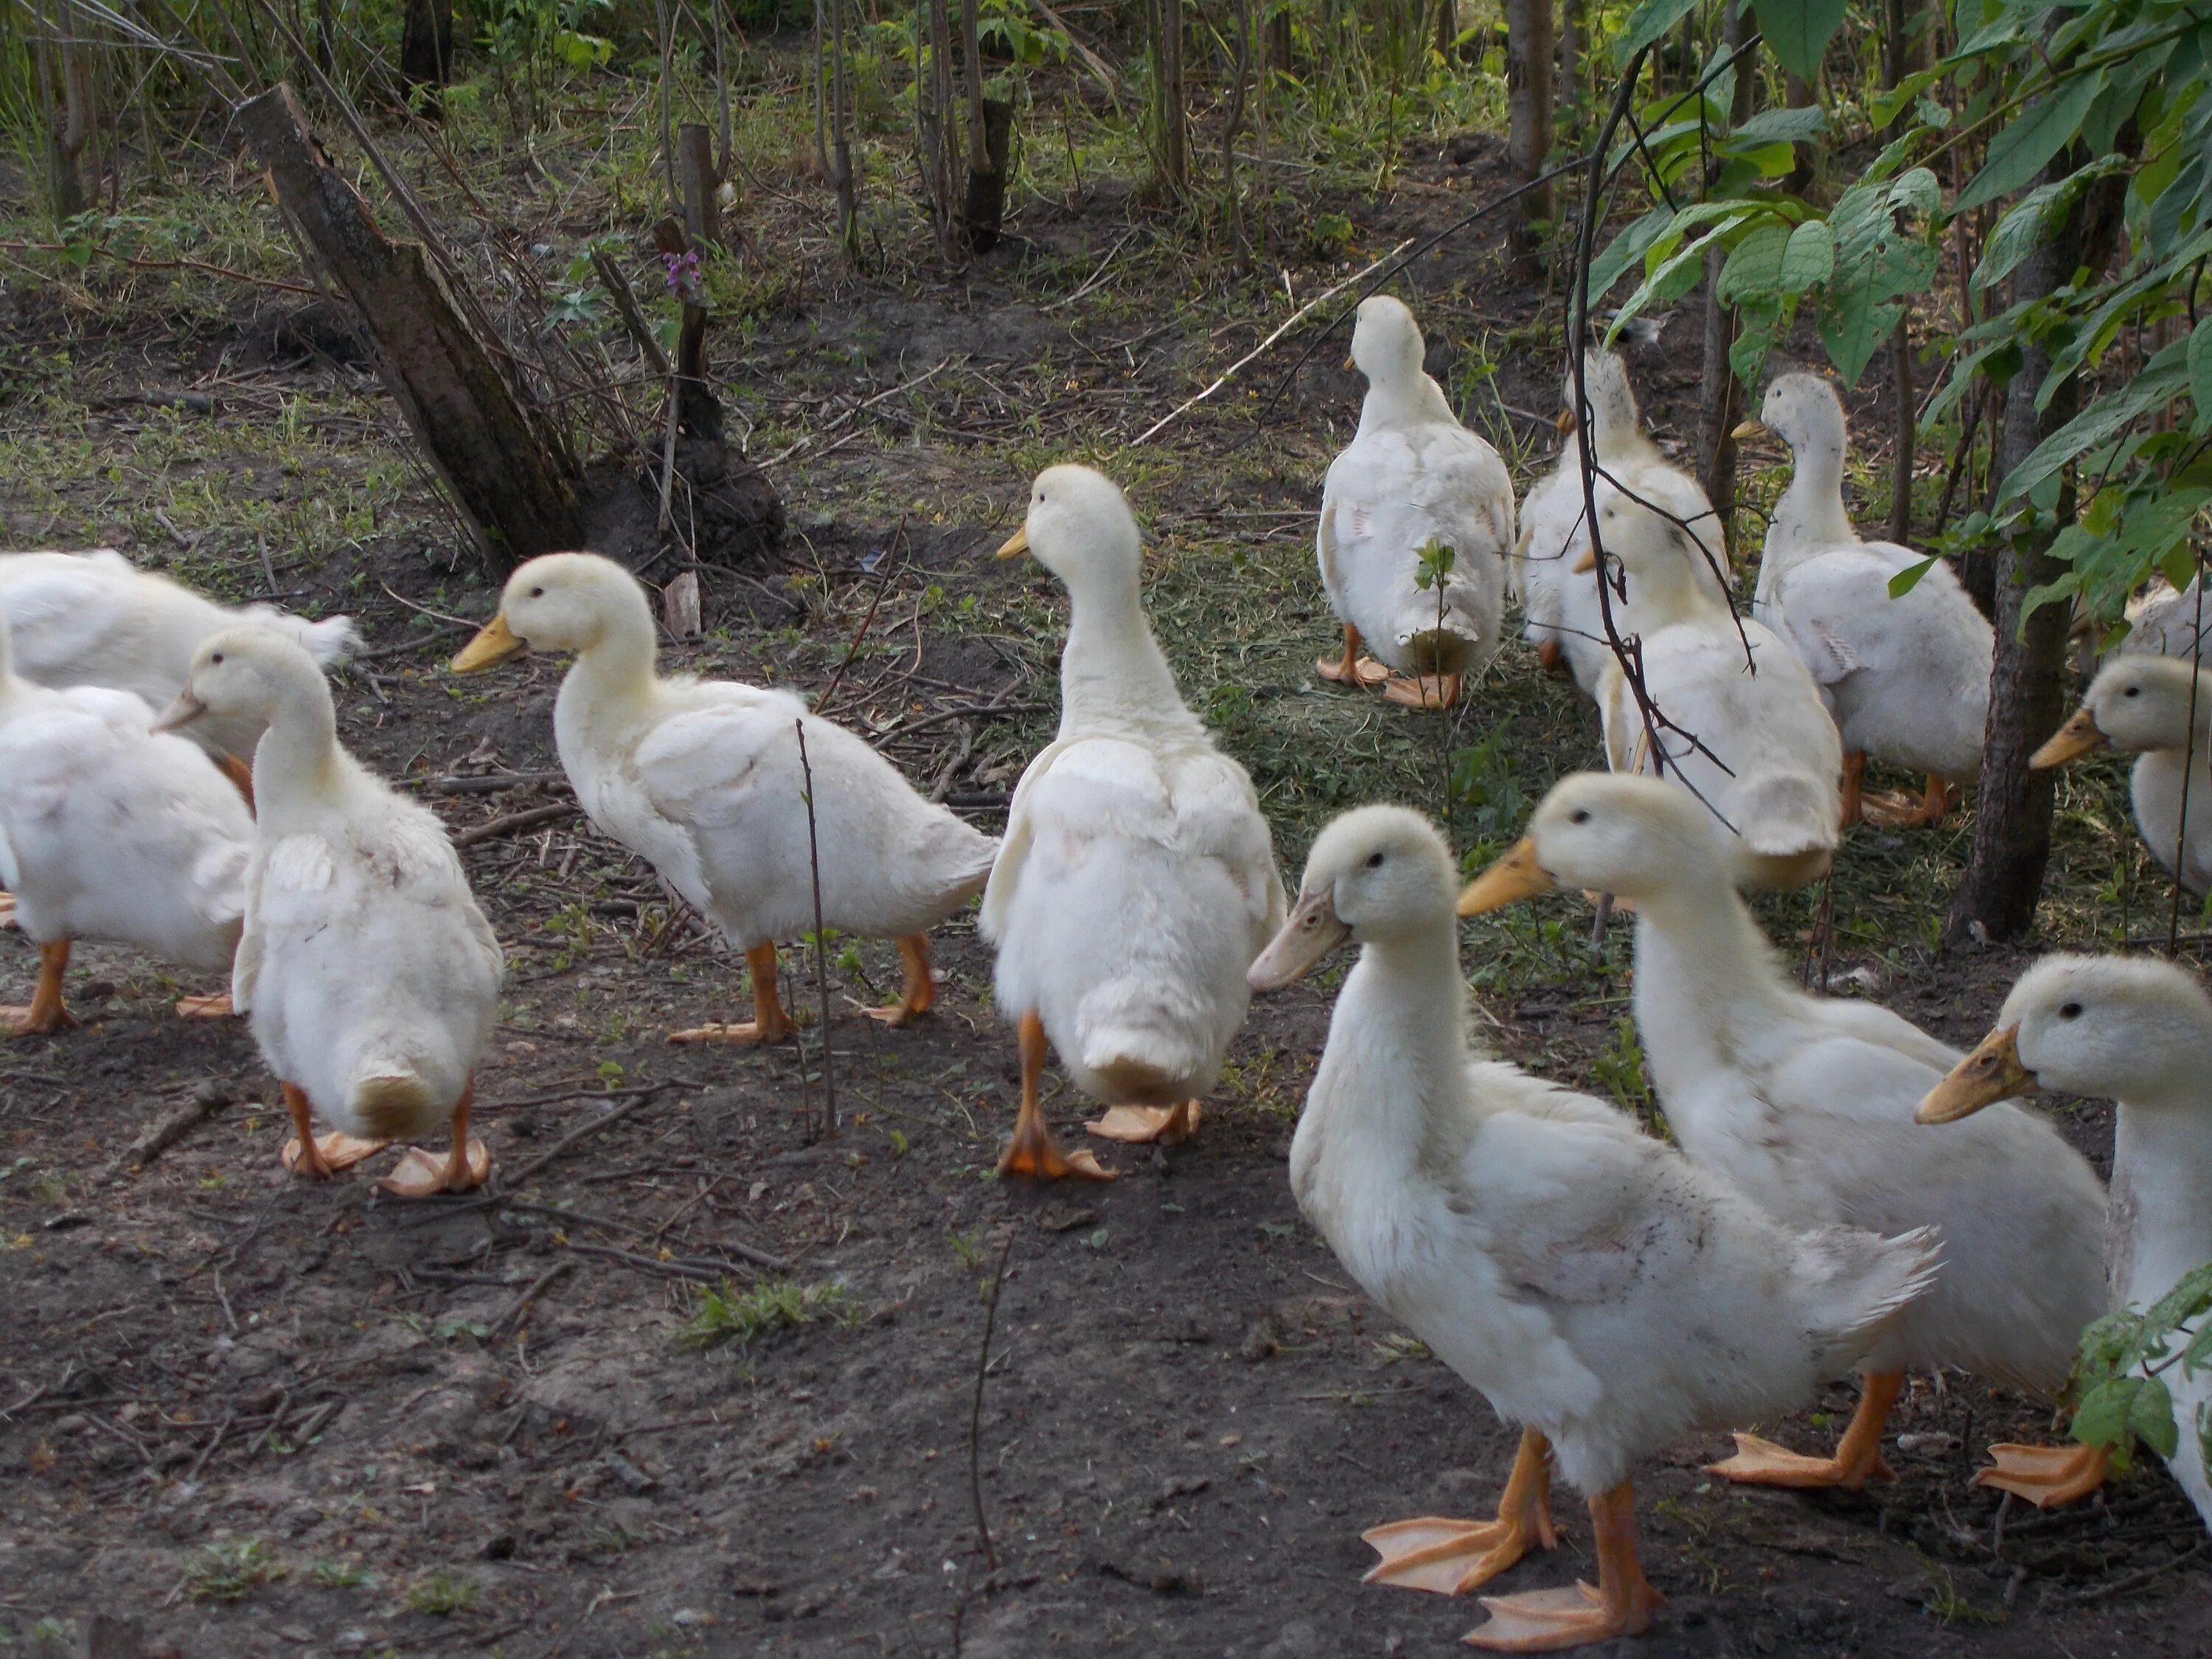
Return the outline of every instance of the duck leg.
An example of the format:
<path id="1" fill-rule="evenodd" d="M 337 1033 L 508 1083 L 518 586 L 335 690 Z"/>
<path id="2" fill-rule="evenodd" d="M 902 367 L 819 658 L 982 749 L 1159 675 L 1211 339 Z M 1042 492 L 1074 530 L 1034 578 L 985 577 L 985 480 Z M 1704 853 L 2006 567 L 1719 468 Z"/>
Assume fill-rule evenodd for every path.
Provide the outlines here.
<path id="1" fill-rule="evenodd" d="M 1390 672 L 1384 665 L 1361 653 L 1358 629 L 1347 623 L 1344 629 L 1344 648 L 1341 659 L 1322 658 L 1316 661 L 1316 671 L 1325 680 L 1370 690 L 1390 679 Z"/>
<path id="2" fill-rule="evenodd" d="M 903 1026 L 931 1008 L 935 1000 L 935 986 L 925 935 L 918 934 L 900 939 L 897 943 L 903 970 L 902 995 L 896 1004 L 864 1010 L 868 1016 L 896 1029 Z"/>
<path id="3" fill-rule="evenodd" d="M 2005 1443 L 1990 1446 L 1991 1465 L 1977 1472 L 1972 1485 L 2013 1493 L 2040 1509 L 2070 1504 L 2094 1492 L 2107 1478 L 2109 1461 L 2103 1449 L 2083 1445 L 2050 1447 Z"/>
<path id="4" fill-rule="evenodd" d="M 1535 1591 L 1511 1596 L 1481 1598 L 1491 1620 L 1462 1638 L 1467 1645 L 1493 1651 L 1535 1652 L 1559 1650 L 1648 1631 L 1655 1612 L 1667 1599 L 1644 1577 L 1638 1554 L 1632 1486 L 1626 1480 L 1612 1491 L 1589 1498 L 1599 1566 L 1599 1585 L 1578 1583 L 1570 1589 Z"/>
<path id="5" fill-rule="evenodd" d="M 1389 702 L 1409 707 L 1436 709 L 1455 707 L 1461 695 L 1462 676 L 1455 674 L 1410 677 L 1392 676 L 1384 685 L 1384 695 Z"/>
<path id="6" fill-rule="evenodd" d="M 746 958 L 752 982 L 756 1018 L 744 1024 L 717 1023 L 668 1034 L 672 1043 L 765 1043 L 782 1041 L 794 1034 L 798 1025 L 781 1005 L 778 995 L 776 947 L 771 939 L 748 949 Z"/>
<path id="7" fill-rule="evenodd" d="M 1537 646 L 1537 656 L 1540 666 L 1547 672 L 1563 672 L 1564 648 L 1558 637 L 1546 638 Z"/>
<path id="8" fill-rule="evenodd" d="M 15 925 L 16 900 L 14 895 L 4 889 L 0 889 L 0 927 L 12 927 Z"/>
<path id="9" fill-rule="evenodd" d="M 1559 1539 L 1549 1508 L 1549 1444 L 1540 1431 L 1527 1428 L 1493 1522 L 1473 1522 L 1426 1516 L 1386 1524 L 1362 1534 L 1382 1558 L 1362 1580 L 1448 1595 L 1461 1594 L 1485 1583 L 1521 1559 L 1532 1547 L 1555 1548 Z"/>
<path id="10" fill-rule="evenodd" d="M 70 954 L 70 942 L 65 938 L 41 944 L 40 974 L 30 1004 L 0 1006 L 0 1026 L 10 1027 L 15 1036 L 50 1036 L 79 1024 L 63 1004 L 63 978 Z"/>
<path id="11" fill-rule="evenodd" d="M 1022 1014 L 1018 1029 L 1022 1078 L 1019 1114 L 1015 1131 L 1000 1158 L 996 1171 L 1001 1178 L 1018 1175 L 1048 1180 L 1073 1177 L 1100 1181 L 1115 1179 L 1087 1149 L 1067 1153 L 1058 1144 L 1042 1116 L 1038 1101 L 1038 1081 L 1046 1057 L 1047 1040 L 1040 1016 L 1033 1011 Z"/>
<path id="12" fill-rule="evenodd" d="M 306 1093 L 290 1082 L 280 1082 L 284 1103 L 295 1133 L 280 1152 L 280 1162 L 288 1171 L 304 1178 L 324 1180 L 379 1152 L 390 1144 L 387 1140 L 364 1140 L 337 1132 L 317 1139 L 313 1133 L 310 1103 Z"/>
<path id="13" fill-rule="evenodd" d="M 1097 1137 L 1132 1144 L 1156 1143 L 1176 1146 L 1195 1134 L 1203 1117 L 1201 1102 L 1192 1098 L 1169 1108 L 1139 1105 L 1110 1106 L 1101 1118 L 1085 1124 L 1087 1133 Z"/>
<path id="14" fill-rule="evenodd" d="M 442 1162 L 418 1147 L 408 1147 L 399 1164 L 380 1184 L 380 1189 L 403 1197 L 425 1197 L 441 1192 L 464 1192 L 482 1185 L 489 1173 L 490 1158 L 483 1141 L 468 1137 L 467 1127 L 473 1096 L 473 1077 L 471 1073 L 452 1114 L 452 1150 Z"/>
<path id="15" fill-rule="evenodd" d="M 1866 820 L 1887 827 L 1903 827 L 1933 824 L 1942 820 L 1948 807 L 1948 790 L 1943 778 L 1929 773 L 1922 796 L 1917 799 L 1901 792 L 1886 792 L 1865 797 L 1862 812 Z"/>
<path id="16" fill-rule="evenodd" d="M 1737 1455 L 1708 1468 L 1706 1472 L 1739 1483 L 1801 1488 L 1827 1487 L 1856 1491 L 1869 1480 L 1897 1479 L 1881 1456 L 1880 1447 L 1885 1425 L 1902 1389 L 1904 1373 L 1900 1370 L 1867 1375 L 1856 1409 L 1832 1456 L 1824 1459 L 1802 1455 L 1755 1435 L 1736 1432 Z"/>
<path id="17" fill-rule="evenodd" d="M 1846 830 L 1861 822 L 1863 816 L 1863 774 L 1868 758 L 1863 751 L 1849 751 L 1844 754 L 1841 790 L 1841 826 Z"/>

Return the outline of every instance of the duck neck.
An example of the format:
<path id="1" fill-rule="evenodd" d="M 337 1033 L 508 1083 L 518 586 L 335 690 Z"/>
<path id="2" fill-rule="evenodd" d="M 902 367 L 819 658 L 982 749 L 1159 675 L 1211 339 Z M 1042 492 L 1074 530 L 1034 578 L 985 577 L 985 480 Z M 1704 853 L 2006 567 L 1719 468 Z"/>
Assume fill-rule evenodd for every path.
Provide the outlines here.
<path id="1" fill-rule="evenodd" d="M 1183 733 L 1202 730 L 1183 703 L 1171 671 L 1150 629 L 1134 583 L 1127 585 L 1087 586 L 1071 591 L 1070 625 L 1061 659 L 1062 714 L 1059 734 L 1064 738 L 1099 731 Z"/>
<path id="2" fill-rule="evenodd" d="M 1664 1094 L 1673 1079 L 1687 1077 L 1735 1047 L 1735 1034 L 1747 1024 L 1767 1020 L 1786 1003 L 1788 993 L 1773 975 L 1765 938 L 1716 862 L 1702 879 L 1671 884 L 1658 894 L 1638 895 L 1633 999 L 1637 1024 L 1655 1079 Z"/>
<path id="3" fill-rule="evenodd" d="M 2161 1296 L 2182 1277 L 2212 1259 L 2212 1208 L 2203 1198 L 2212 1188 L 2212 1104 L 2205 1101 L 2206 1085 L 2200 1073 L 2171 1077 L 2163 1088 L 2120 1103 L 2116 1126 L 2112 1201 L 2113 1301 L 2144 1304 Z"/>
<path id="4" fill-rule="evenodd" d="M 1434 379 L 1417 368 L 1409 373 L 1395 374 L 1371 381 L 1363 403 L 1358 431 L 1361 435 L 1371 431 L 1442 422 L 1457 424 L 1449 404 Z"/>
<path id="5" fill-rule="evenodd" d="M 1624 460 L 1641 454 L 1648 446 L 1640 428 L 1637 408 L 1625 387 L 1614 387 L 1603 393 L 1591 394 L 1593 448 L 1599 459 L 1608 462 Z"/>
<path id="6" fill-rule="evenodd" d="M 1616 631 L 1651 635 L 1662 628 L 1693 620 L 1710 613 L 1714 607 L 1709 596 L 1695 584 L 1682 561 L 1669 559 L 1630 574 L 1625 606 L 1615 596 Z"/>
<path id="7" fill-rule="evenodd" d="M 1793 451 L 1795 467 L 1792 479 L 1778 502 L 1766 540 L 1765 562 L 1778 574 L 1808 554 L 1859 539 L 1844 507 L 1842 491 L 1844 455 L 1842 436 L 1822 434 Z M 1762 586 L 1768 574 L 1762 570 Z"/>
<path id="8" fill-rule="evenodd" d="M 305 676 L 277 702 L 253 757 L 254 807 L 259 832 L 264 839 L 309 826 L 320 809 L 343 793 L 349 774 L 349 762 L 337 738 L 335 708 L 327 684 L 317 672 L 310 683 Z"/>
<path id="9" fill-rule="evenodd" d="M 579 653 L 563 682 L 556 703 L 556 716 L 586 711 L 592 724 L 632 725 L 652 708 L 660 681 L 656 671 L 657 648 L 651 619 L 641 598 L 635 606 L 623 605 L 611 617 L 599 638 Z"/>

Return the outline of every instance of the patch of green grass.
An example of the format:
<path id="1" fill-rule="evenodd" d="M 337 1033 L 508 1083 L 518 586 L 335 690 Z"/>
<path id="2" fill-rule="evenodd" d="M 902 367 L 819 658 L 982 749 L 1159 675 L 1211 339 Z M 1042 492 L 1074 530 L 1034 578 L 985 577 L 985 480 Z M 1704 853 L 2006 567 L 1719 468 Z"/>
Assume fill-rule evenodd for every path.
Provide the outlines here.
<path id="1" fill-rule="evenodd" d="M 377 1582 L 375 1575 L 359 1565 L 358 1561 L 343 1561 L 323 1556 L 316 1560 L 312 1570 L 314 1583 L 320 1588 L 330 1589 L 374 1588 Z"/>
<path id="2" fill-rule="evenodd" d="M 474 1605 L 478 1589 L 473 1580 L 439 1569 L 410 1586 L 406 1595 L 406 1605 L 415 1612 L 445 1617 Z"/>
<path id="3" fill-rule="evenodd" d="M 794 1280 L 781 1279 L 740 1291 L 728 1284 L 702 1291 L 699 1306 L 681 1329 L 684 1340 L 702 1348 L 732 1341 L 744 1344 L 764 1336 L 827 1319 L 848 1325 L 856 1322 L 863 1310 L 857 1298 L 843 1287 L 834 1284 L 805 1285 Z"/>
<path id="4" fill-rule="evenodd" d="M 244 1599 L 262 1585 L 284 1578 L 289 1571 L 278 1560 L 271 1547 L 258 1538 L 222 1540 L 202 1549 L 186 1571 L 185 1585 L 187 1595 L 195 1601 L 230 1601 Z"/>

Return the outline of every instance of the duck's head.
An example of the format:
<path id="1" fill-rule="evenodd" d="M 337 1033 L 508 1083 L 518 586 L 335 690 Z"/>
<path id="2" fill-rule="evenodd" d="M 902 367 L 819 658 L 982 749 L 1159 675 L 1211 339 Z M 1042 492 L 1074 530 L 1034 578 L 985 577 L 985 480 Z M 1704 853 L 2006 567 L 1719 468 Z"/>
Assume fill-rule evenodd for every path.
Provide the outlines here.
<path id="1" fill-rule="evenodd" d="M 1690 582 L 1694 568 L 1705 562 L 1708 555 L 1686 526 L 1602 483 L 1598 490 L 1598 539 L 1608 557 L 1618 562 L 1632 583 L 1641 583 L 1654 599 Z M 1595 568 L 1595 550 L 1586 548 L 1573 567 L 1578 574 Z"/>
<path id="2" fill-rule="evenodd" d="M 1728 880 L 1705 808 L 1689 793 L 1657 780 L 1631 775 L 1581 773 L 1562 780 L 1540 803 L 1522 840 L 1461 893 L 1456 908 L 1462 917 L 1483 914 L 1559 887 L 1607 892 L 1632 900 L 1644 900 L 1691 879 L 1725 890 Z"/>
<path id="3" fill-rule="evenodd" d="M 154 732 L 173 732 L 205 717 L 239 718 L 265 725 L 283 708 L 304 696 L 329 698 L 319 665 L 301 644 L 275 629 L 250 625 L 223 630 L 203 641 L 194 654 L 184 687 L 153 725 Z"/>
<path id="4" fill-rule="evenodd" d="M 1759 416 L 1736 428 L 1735 435 L 1740 438 L 1759 435 L 1764 430 L 1781 438 L 1797 459 L 1827 453 L 1840 460 L 1847 427 L 1842 402 L 1834 385 L 1820 375 L 1795 373 L 1776 378 L 1765 395 Z"/>
<path id="5" fill-rule="evenodd" d="M 1029 552 L 1075 595 L 1088 592 L 1134 593 L 1141 576 L 1142 544 L 1137 522 L 1120 488 L 1104 475 L 1087 466 L 1066 463 L 1046 469 L 1032 483 L 1024 526 L 997 550 L 998 557 L 1007 560 Z"/>
<path id="6" fill-rule="evenodd" d="M 1351 362 L 1371 384 L 1392 385 L 1406 383 L 1422 372 L 1425 343 L 1410 310 L 1403 302 L 1389 295 L 1377 295 L 1368 297 L 1358 307 L 1350 351 Z"/>
<path id="7" fill-rule="evenodd" d="M 1591 349 L 1583 352 L 1583 389 L 1591 404 L 1594 426 L 1599 434 L 1636 431 L 1640 416 L 1625 361 L 1618 353 Z M 1572 433 L 1578 426 L 1574 371 L 1571 366 L 1564 376 L 1562 394 L 1563 411 L 1558 422 L 1560 431 Z"/>
<path id="8" fill-rule="evenodd" d="M 635 577 L 610 559 L 586 552 L 561 552 L 533 557 L 516 568 L 505 586 L 498 614 L 452 659 L 453 671 L 465 674 L 489 669 L 533 649 L 582 653 L 591 650 L 617 628 L 634 628 L 642 617 L 647 637 L 651 638 L 651 611 Z"/>
<path id="9" fill-rule="evenodd" d="M 2044 957 L 2016 982 L 1997 1017 L 1996 1028 L 1922 1101 L 1915 1114 L 1918 1122 L 1934 1124 L 1954 1121 L 1996 1102 L 2044 1087 L 2065 1093 L 2150 1103 L 2174 1099 L 2202 1101 L 2201 1068 L 2208 1036 L 2212 1036 L 2212 1003 L 2191 974 L 2171 963 L 2151 958 L 2057 955 Z"/>
<path id="10" fill-rule="evenodd" d="M 1247 980 L 1255 990 L 1276 989 L 1301 977 L 1340 943 L 1386 942 L 1447 926 L 1455 881 L 1455 866 L 1444 839 L 1427 817 L 1395 805 L 1370 805 L 1343 814 L 1325 827 L 1309 855 L 1298 898 L 1281 929 L 1250 966 Z"/>
<path id="11" fill-rule="evenodd" d="M 2106 746 L 2130 752 L 2187 746 L 2192 727 L 2192 691 L 2199 672 L 2186 659 L 2148 655 L 2129 655 L 2114 659 L 2093 680 L 2079 709 L 2030 759 L 2036 769 L 2057 766 Z M 2195 689 L 2194 724 L 2201 729 L 2212 716 L 2212 681 Z"/>

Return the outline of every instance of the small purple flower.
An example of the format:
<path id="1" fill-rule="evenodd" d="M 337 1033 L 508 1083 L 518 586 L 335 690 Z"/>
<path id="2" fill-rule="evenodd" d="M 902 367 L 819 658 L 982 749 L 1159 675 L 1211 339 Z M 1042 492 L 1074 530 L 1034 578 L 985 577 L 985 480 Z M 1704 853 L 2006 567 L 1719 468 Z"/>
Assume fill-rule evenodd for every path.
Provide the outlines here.
<path id="1" fill-rule="evenodd" d="M 680 295 L 696 286 L 700 260 L 696 250 L 679 254 L 662 253 L 667 284 L 672 293 Z"/>

